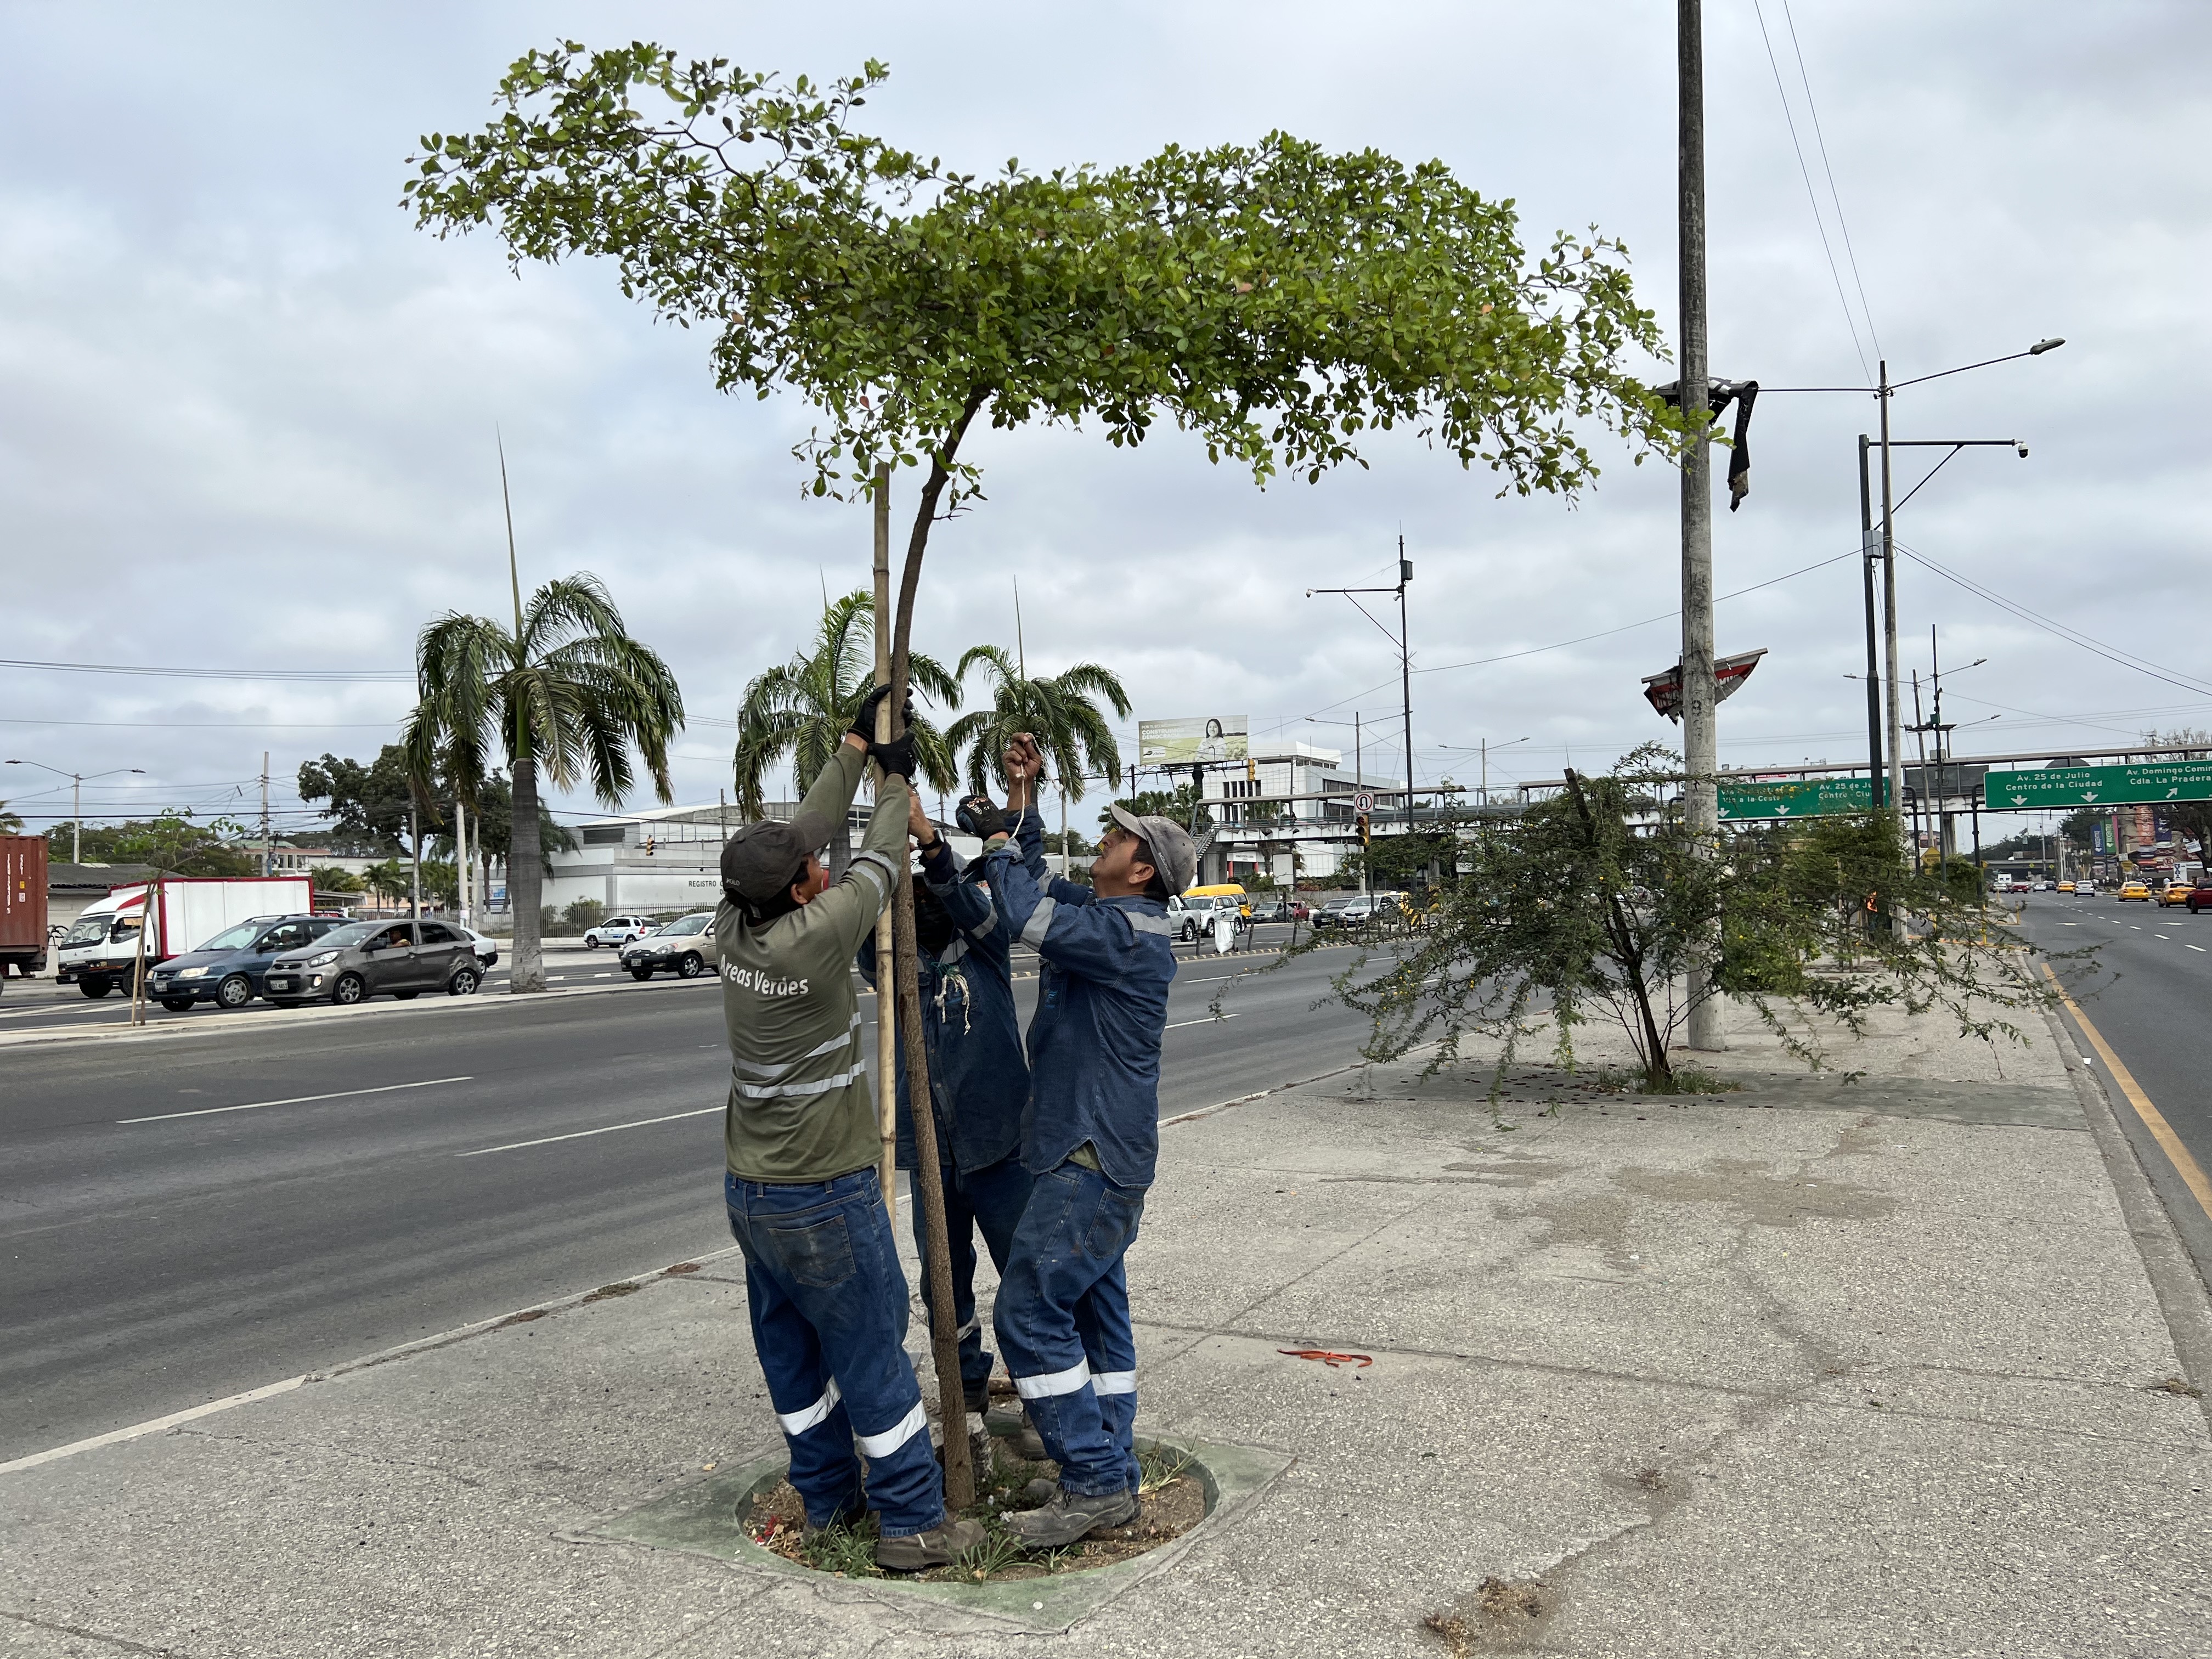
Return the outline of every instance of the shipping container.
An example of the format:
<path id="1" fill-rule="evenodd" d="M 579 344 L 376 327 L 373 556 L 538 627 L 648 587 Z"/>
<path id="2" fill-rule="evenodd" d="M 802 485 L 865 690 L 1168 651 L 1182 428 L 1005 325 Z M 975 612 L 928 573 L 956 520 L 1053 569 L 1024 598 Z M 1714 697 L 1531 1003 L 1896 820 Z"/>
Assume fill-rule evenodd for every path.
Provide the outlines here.
<path id="1" fill-rule="evenodd" d="M 198 948 L 229 927 L 251 919 L 310 914 L 313 909 L 313 879 L 303 877 L 224 878 L 171 878 L 152 884 L 118 887 L 83 912 L 60 945 L 58 974 L 60 983 L 77 983 L 87 996 L 101 997 L 112 988 L 129 986 L 141 958 L 140 932 L 150 908 L 151 924 L 143 945 L 146 966 Z"/>
<path id="2" fill-rule="evenodd" d="M 11 972 L 26 977 L 45 972 L 48 953 L 48 848 L 41 836 L 0 836 L 0 986 Z"/>

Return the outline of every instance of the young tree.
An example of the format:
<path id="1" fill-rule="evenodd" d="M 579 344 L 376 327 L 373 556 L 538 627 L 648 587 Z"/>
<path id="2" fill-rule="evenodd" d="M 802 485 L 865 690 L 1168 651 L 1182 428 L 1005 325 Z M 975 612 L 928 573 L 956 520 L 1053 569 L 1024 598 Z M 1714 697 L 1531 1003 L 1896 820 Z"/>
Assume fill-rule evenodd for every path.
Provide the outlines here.
<path id="1" fill-rule="evenodd" d="M 402 852 L 410 830 L 411 808 L 417 833 L 428 829 L 428 803 L 418 802 L 410 780 L 404 752 L 399 744 L 385 744 L 368 765 L 326 753 L 319 760 L 303 763 L 298 772 L 298 791 L 303 802 L 327 802 L 321 813 L 332 827 L 332 850 L 356 856 L 392 856 Z"/>
<path id="2" fill-rule="evenodd" d="M 492 866 L 496 860 L 512 864 L 513 787 L 503 772 L 495 769 L 477 786 L 474 799 L 468 803 L 471 848 L 480 855 L 480 895 L 490 892 Z M 541 799 L 538 810 L 540 857 L 556 851 L 575 851 L 580 844 L 574 832 L 556 821 Z"/>
<path id="3" fill-rule="evenodd" d="M 787 758 L 792 761 L 798 793 L 802 796 L 834 754 L 873 680 L 873 623 L 871 595 L 863 589 L 844 596 L 827 606 L 813 645 L 748 684 L 738 715 L 738 736 L 732 760 L 738 811 L 750 820 L 764 811 L 763 784 L 769 768 Z M 914 726 L 917 762 L 927 780 L 940 793 L 953 787 L 957 776 L 953 750 L 934 726 L 918 716 Z M 911 679 L 921 694 L 945 707 L 957 705 L 960 684 L 932 658 L 916 653 L 911 660 Z M 848 836 L 842 833 L 831 845 L 833 880 L 841 876 L 850 851 Z"/>
<path id="4" fill-rule="evenodd" d="M 1829 817 L 1729 830 L 1717 856 L 1706 857 L 1667 790 L 1680 771 L 1673 758 L 1648 747 L 1626 757 L 1610 777 L 1567 774 L 1567 788 L 1511 817 L 1481 817 L 1459 842 L 1459 870 L 1415 945 L 1373 969 L 1364 961 L 1339 979 L 1340 994 L 1373 1018 L 1368 1057 L 1394 1060 L 1425 1042 L 1438 1044 L 1431 1067 L 1450 1062 L 1470 1030 L 1503 1039 L 1498 1075 L 1513 1061 L 1526 1017 L 1549 1008 L 1561 1061 L 1572 1065 L 1574 1028 L 1601 1014 L 1626 1031 L 1651 1092 L 1676 1086 L 1669 1046 L 1687 1016 L 1683 975 L 1712 936 L 1722 939 L 1719 989 L 1749 1001 L 1790 1052 L 1811 1066 L 1825 1061 L 1814 1015 L 1858 1031 L 1875 1006 L 1948 1013 L 1965 1035 L 2020 1036 L 2010 1012 L 2047 1004 L 2052 994 L 2024 942 L 1991 930 L 1978 884 L 1959 884 L 1910 860 L 1881 814 Z"/>
<path id="5" fill-rule="evenodd" d="M 435 779 L 465 799 L 481 795 L 494 745 L 503 753 L 514 781 L 508 896 L 514 921 L 512 991 L 533 994 L 545 988 L 538 921 L 544 871 L 539 838 L 538 768 L 563 789 L 586 783 L 610 810 L 618 807 L 633 784 L 631 751 L 641 755 L 662 803 L 672 801 L 667 746 L 684 722 L 681 695 L 672 671 L 654 652 L 629 636 L 610 595 L 597 578 L 586 574 L 546 583 L 525 605 L 514 578 L 514 625 L 451 611 L 427 624 L 417 639 L 418 703 L 405 720 L 402 738 L 410 774 L 427 796 Z"/>
<path id="6" fill-rule="evenodd" d="M 1461 462 L 1497 468 L 1509 489 L 1574 494 L 1596 475 L 1577 421 L 1653 439 L 1671 427 L 1662 404 L 1622 367 L 1628 351 L 1662 352 L 1654 318 L 1634 304 L 1621 248 L 1603 236 L 1560 236 L 1531 264 L 1510 203 L 1486 200 L 1435 161 L 1411 167 L 1373 150 L 1336 155 L 1285 134 L 1200 151 L 1172 146 L 1137 165 L 966 175 L 855 131 L 850 119 L 887 70 L 878 62 L 825 88 L 693 60 L 646 42 L 596 52 L 566 42 L 516 61 L 498 88 L 502 112 L 480 132 L 428 137 L 404 193 L 422 224 L 443 234 L 491 225 L 517 262 L 591 254 L 611 260 L 623 290 L 673 323 L 713 330 L 713 370 L 723 389 L 797 389 L 825 421 L 799 448 L 816 495 L 872 495 L 879 465 L 922 472 L 898 591 L 889 671 L 895 710 L 908 686 L 912 611 L 932 527 L 981 482 L 963 447 L 979 416 L 996 428 L 1097 420 L 1115 445 L 1136 444 L 1164 417 L 1263 483 L 1280 471 L 1319 477 L 1358 455 L 1362 432 L 1402 426 Z M 897 1009 L 915 1089 L 927 1081 L 908 906 L 893 905 Z M 942 1315 L 935 1346 L 948 1423 L 960 1420 L 948 1269 L 940 1247 L 930 1264 Z M 944 1239 L 933 1126 L 916 1117 L 923 1200 L 934 1239 Z M 948 1496 L 963 1504 L 969 1490 L 965 1440 L 947 1437 Z"/>

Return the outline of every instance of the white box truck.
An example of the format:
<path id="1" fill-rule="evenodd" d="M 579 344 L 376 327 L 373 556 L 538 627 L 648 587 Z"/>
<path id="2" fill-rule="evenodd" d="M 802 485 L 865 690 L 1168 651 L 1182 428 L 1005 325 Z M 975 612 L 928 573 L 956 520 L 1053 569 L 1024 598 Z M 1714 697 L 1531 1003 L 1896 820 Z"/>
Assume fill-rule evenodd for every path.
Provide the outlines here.
<path id="1" fill-rule="evenodd" d="M 61 984 L 76 983 L 85 997 L 103 998 L 112 989 L 130 987 L 140 960 L 142 928 L 145 929 L 143 960 L 149 968 L 162 959 L 197 949 L 230 926 L 250 920 L 310 914 L 313 899 L 312 878 L 303 877 L 221 878 L 170 878 L 153 884 L 117 887 L 83 912 L 61 943 L 58 955 L 58 979 Z"/>

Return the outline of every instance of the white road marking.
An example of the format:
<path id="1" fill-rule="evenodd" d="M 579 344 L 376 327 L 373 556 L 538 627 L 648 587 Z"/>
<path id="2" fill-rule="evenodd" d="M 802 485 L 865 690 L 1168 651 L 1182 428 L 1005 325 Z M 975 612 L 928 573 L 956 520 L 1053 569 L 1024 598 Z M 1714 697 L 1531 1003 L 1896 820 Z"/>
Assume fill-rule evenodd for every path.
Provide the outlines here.
<path id="1" fill-rule="evenodd" d="M 1203 1018 L 1169 1024 L 1163 1028 L 1169 1030 L 1195 1025 L 1217 1024 L 1220 1021 L 1233 1018 L 1238 1016 L 1232 1012 L 1225 1012 L 1217 1017 L 1210 1016 Z"/>
<path id="2" fill-rule="evenodd" d="M 536 1146 L 593 1136 L 725 1111 L 724 1105 L 715 1106 L 573 1133 L 508 1144 L 459 1153 L 455 1156 L 465 1158 Z"/>
<path id="3" fill-rule="evenodd" d="M 223 1113 L 384 1093 L 473 1080 L 471 1076 L 462 1076 L 343 1091 L 163 1114 L 116 1121 L 118 1124 L 135 1124 Z"/>
<path id="4" fill-rule="evenodd" d="M 2201 953 L 2206 953 L 2206 947 L 2202 947 L 2185 943 L 2184 947 Z"/>
<path id="5" fill-rule="evenodd" d="M 31 1468 L 78 1454 L 160 1431 L 204 1416 L 281 1395 L 301 1387 L 309 1378 L 304 1374 L 156 1419 L 0 1464 L 0 1474 Z"/>

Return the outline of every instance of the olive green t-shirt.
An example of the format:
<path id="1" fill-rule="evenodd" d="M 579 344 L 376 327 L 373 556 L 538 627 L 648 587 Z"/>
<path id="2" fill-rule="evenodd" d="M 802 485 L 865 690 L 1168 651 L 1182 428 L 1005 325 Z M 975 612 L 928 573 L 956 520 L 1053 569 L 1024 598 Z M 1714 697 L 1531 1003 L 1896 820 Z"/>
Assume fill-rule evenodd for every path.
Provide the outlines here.
<path id="1" fill-rule="evenodd" d="M 807 904 L 756 929 L 725 898 L 714 919 L 732 1073 L 725 1118 L 727 1170 L 742 1179 L 786 1183 L 830 1180 L 877 1164 L 880 1142 L 872 1091 L 869 1084 L 853 965 L 860 941 L 871 932 L 896 885 L 906 837 L 908 791 L 904 780 L 884 781 L 861 848 L 840 881 Z M 801 807 L 842 826 L 866 765 L 863 752 L 842 743 Z"/>

